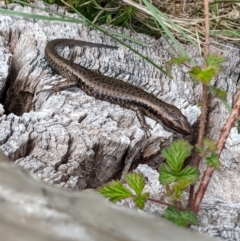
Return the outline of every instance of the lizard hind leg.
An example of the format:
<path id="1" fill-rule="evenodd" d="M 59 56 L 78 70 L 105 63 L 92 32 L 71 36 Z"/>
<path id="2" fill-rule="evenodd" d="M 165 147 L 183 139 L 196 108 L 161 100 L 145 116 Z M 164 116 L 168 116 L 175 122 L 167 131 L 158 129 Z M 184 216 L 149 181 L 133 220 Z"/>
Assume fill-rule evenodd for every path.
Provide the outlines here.
<path id="1" fill-rule="evenodd" d="M 78 85 L 77 81 L 73 80 L 69 80 L 62 82 L 58 83 L 55 85 L 53 87 L 54 92 L 57 92 L 68 89 L 69 88 L 78 86 Z"/>

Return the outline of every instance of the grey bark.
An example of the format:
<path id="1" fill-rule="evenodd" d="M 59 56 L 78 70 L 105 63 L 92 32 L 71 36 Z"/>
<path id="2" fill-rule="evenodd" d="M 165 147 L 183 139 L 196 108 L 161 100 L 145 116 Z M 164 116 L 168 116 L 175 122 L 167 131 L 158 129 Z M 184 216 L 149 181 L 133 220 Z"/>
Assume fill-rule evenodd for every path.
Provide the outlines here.
<path id="1" fill-rule="evenodd" d="M 56 241 L 68 240 L 75 241 L 147 241 L 145 240 L 153 241 L 157 240 L 164 241 L 178 241 L 180 236 L 182 240 L 189 241 L 214 241 L 215 239 L 201 235 L 196 232 L 190 232 L 189 230 L 180 228 L 164 220 L 142 212 L 138 212 L 111 204 L 94 192 L 70 192 L 66 190 L 53 187 L 37 180 L 35 176 L 31 175 L 25 170 L 21 169 L 8 161 L 0 152 L 0 191 L 1 195 L 0 214 L 0 229 L 1 241 L 5 241 L 9 240 L 14 241 Z"/>
<path id="2" fill-rule="evenodd" d="M 12 114 L 2 116 L 1 123 L 3 128 L 10 126 L 1 138 L 2 142 L 1 149 L 18 164 L 30 170 L 43 180 L 58 186 L 79 189 L 96 187 L 127 172 L 132 166 L 141 161 L 143 162 L 158 154 L 161 147 L 168 145 L 173 139 L 173 133 L 166 131 L 162 126 L 151 119 L 146 119 L 152 128 L 152 137 L 147 139 L 134 112 L 106 102 L 98 100 L 86 94 L 78 88 L 72 88 L 57 93 L 53 93 L 53 86 L 60 81 L 67 81 L 61 76 L 54 74 L 44 57 L 44 48 L 48 40 L 56 38 L 72 38 L 112 45 L 117 45 L 113 41 L 102 34 L 83 25 L 38 21 L 27 19 L 8 18 L 3 16 L 4 25 L 1 25 L 2 41 L 7 41 L 12 48 L 8 51 L 12 53 L 10 74 L 8 78 L 8 86 L 4 103 L 7 112 Z M 187 115 L 191 123 L 195 122 L 199 113 L 194 96 L 199 95 L 195 90 L 191 81 L 183 78 L 183 71 L 176 69 L 174 75 L 178 76 L 175 81 L 171 81 L 140 58 L 132 53 L 124 47 L 119 46 L 118 50 L 90 48 L 60 49 L 61 55 L 89 68 L 99 71 L 106 75 L 115 77 L 136 85 L 181 108 L 182 112 Z M 156 63 L 162 66 L 172 55 L 168 50 L 166 42 L 162 40 L 156 41 L 147 36 L 132 34 L 128 31 L 119 29 L 126 35 L 138 38 L 153 47 L 144 47 L 134 44 L 130 44 L 146 56 L 153 58 Z M 17 6 L 13 8 L 20 11 L 33 11 L 29 8 L 22 8 Z M 160 156 L 154 161 L 160 163 Z M 188 90 L 185 94 L 184 89 Z"/>
<path id="3" fill-rule="evenodd" d="M 162 99 L 179 107 L 186 116 L 191 124 L 195 124 L 200 113 L 198 105 L 201 94 L 201 87 L 190 80 L 188 76 L 186 67 L 175 67 L 173 70 L 174 82 L 125 48 L 120 46 L 99 32 L 83 25 L 40 21 L 28 19 L 16 18 L 0 15 L 0 71 L 1 95 L 4 100 L 4 105 L 1 109 L 0 130 L 1 150 L 19 165 L 33 172 L 38 177 L 47 182 L 56 186 L 74 189 L 82 189 L 96 187 L 114 178 L 120 177 L 122 173 L 137 165 L 138 162 L 147 162 L 156 168 L 162 160 L 158 154 L 162 148 L 178 137 L 151 119 L 147 118 L 147 122 L 152 126 L 151 138 L 147 139 L 140 125 L 134 112 L 106 102 L 94 99 L 77 88 L 72 88 L 53 94 L 52 87 L 60 81 L 66 81 L 63 77 L 55 74 L 44 58 L 44 48 L 48 40 L 56 38 L 73 38 L 87 41 L 119 46 L 118 50 L 88 48 L 60 49 L 59 53 L 66 58 L 72 59 L 79 64 L 138 86 Z M 240 141 L 236 127 L 234 127 L 221 157 L 221 167 L 219 172 L 215 172 L 205 198 L 213 198 L 235 203 L 239 202 L 239 178 L 240 166 L 239 149 Z M 239 49 L 232 44 L 224 45 L 215 44 L 213 50 L 218 52 L 225 56 L 227 61 L 224 65 L 224 71 L 213 81 L 217 87 L 222 88 L 227 91 L 227 100 L 232 107 L 237 91 L 237 82 L 240 70 L 240 60 Z M 161 67 L 175 54 L 163 39 L 155 40 L 148 36 L 133 33 L 125 29 L 117 28 L 113 30 L 141 40 L 150 46 L 145 47 L 132 43 L 128 43 Z M 219 100 L 214 100 L 210 109 L 208 124 L 208 137 L 217 139 L 229 112 Z M 186 51 L 190 54 L 198 65 L 203 64 L 197 48 L 191 46 L 185 46 Z M 37 12 L 42 15 L 48 13 L 17 5 L 9 5 L 15 11 Z M 55 8 L 51 6 L 55 10 L 66 15 L 75 16 L 65 12 L 63 8 Z"/>

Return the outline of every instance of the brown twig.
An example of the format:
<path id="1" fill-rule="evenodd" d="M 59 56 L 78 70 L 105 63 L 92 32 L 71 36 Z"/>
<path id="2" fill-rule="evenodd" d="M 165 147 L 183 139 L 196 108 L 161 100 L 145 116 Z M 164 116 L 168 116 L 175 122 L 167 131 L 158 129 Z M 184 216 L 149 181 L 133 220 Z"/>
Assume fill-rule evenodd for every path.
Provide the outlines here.
<path id="1" fill-rule="evenodd" d="M 208 106 L 208 100 L 207 85 L 203 84 L 202 87 L 202 106 L 200 120 L 198 138 L 196 146 L 202 146 L 205 133 L 207 116 Z M 208 0 L 204 0 L 205 23 L 205 40 L 204 57 L 208 56 L 209 52 L 210 41 L 209 38 L 209 5 Z M 193 203 L 194 189 L 194 185 L 191 185 L 190 188 L 188 202 L 188 207 L 191 208 Z M 194 161 L 193 166 L 194 166 L 198 169 L 201 159 L 201 157 L 195 153 L 193 156 L 194 156 Z"/>
<path id="2" fill-rule="evenodd" d="M 235 121 L 239 118 L 240 114 L 240 94 L 230 115 L 221 132 L 217 145 L 217 153 L 219 157 L 225 145 L 226 140 Z M 194 198 L 193 203 L 193 211 L 198 212 L 200 204 L 204 195 L 212 175 L 215 168 L 208 166 L 205 171 L 199 186 Z"/>

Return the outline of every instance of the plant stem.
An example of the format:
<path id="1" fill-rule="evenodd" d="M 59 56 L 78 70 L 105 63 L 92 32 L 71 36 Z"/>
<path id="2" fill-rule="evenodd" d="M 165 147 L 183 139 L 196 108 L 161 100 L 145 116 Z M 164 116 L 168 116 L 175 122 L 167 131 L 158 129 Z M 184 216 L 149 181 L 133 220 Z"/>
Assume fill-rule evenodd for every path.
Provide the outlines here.
<path id="1" fill-rule="evenodd" d="M 168 203 L 164 201 L 159 200 L 151 198 L 147 198 L 148 201 L 150 201 L 160 204 L 170 207 L 173 207 L 178 209 L 179 210 L 186 210 L 186 208 L 183 208 L 183 207 L 179 205 L 175 205 Z"/>
<path id="2" fill-rule="evenodd" d="M 203 145 L 203 141 L 205 133 L 207 117 L 208 105 L 208 100 L 207 85 L 203 84 L 202 85 L 202 104 L 200 120 L 198 138 L 197 143 L 196 145 L 201 147 Z M 209 47 L 210 43 L 209 38 L 209 5 L 208 0 L 204 0 L 204 4 L 205 22 L 205 37 L 204 56 L 208 56 L 209 52 Z M 191 208 L 193 204 L 194 189 L 194 185 L 191 185 L 190 187 L 188 203 L 188 207 Z M 194 160 L 193 166 L 194 166 L 198 169 L 201 159 L 201 157 L 197 154 L 193 155 L 195 157 Z"/>
<path id="3" fill-rule="evenodd" d="M 228 136 L 232 127 L 235 122 L 240 116 L 240 95 L 239 95 L 237 100 L 231 113 L 221 132 L 217 145 L 217 152 L 219 158 L 225 144 Z M 198 212 L 200 204 L 204 195 L 210 180 L 214 170 L 215 169 L 211 166 L 210 166 L 206 168 L 198 189 L 195 195 L 193 203 L 193 211 Z"/>

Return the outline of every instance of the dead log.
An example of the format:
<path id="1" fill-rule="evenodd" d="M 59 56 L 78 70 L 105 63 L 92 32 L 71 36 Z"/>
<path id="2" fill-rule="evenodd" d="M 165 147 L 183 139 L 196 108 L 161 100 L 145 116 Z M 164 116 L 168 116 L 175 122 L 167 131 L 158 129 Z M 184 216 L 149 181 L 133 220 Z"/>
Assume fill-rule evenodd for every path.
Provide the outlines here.
<path id="1" fill-rule="evenodd" d="M 44 57 L 44 48 L 48 40 L 56 38 L 72 38 L 111 45 L 118 45 L 119 49 L 115 51 L 107 49 L 89 48 L 65 48 L 58 50 L 61 55 L 72 60 L 77 63 L 106 75 L 121 79 L 137 86 L 178 107 L 185 114 L 192 125 L 196 122 L 200 112 L 198 105 L 201 94 L 201 87 L 189 79 L 186 67 L 175 67 L 172 72 L 174 80 L 170 79 L 124 47 L 120 46 L 101 33 L 84 25 L 39 21 L 30 19 L 12 18 L 1 15 L 0 31 L 1 35 L 1 51 L 3 55 L 1 63 L 2 79 L 2 96 L 5 112 L 1 111 L 2 115 L 0 123 L 1 133 L 1 149 L 12 159 L 21 166 L 35 173 L 39 178 L 57 186 L 77 189 L 94 188 L 114 178 L 118 178 L 138 163 L 148 163 L 157 168 L 162 159 L 159 155 L 160 150 L 171 142 L 176 136 L 154 121 L 147 117 L 147 122 L 152 126 L 151 137 L 147 139 L 134 112 L 87 95 L 78 88 L 72 88 L 53 94 L 52 87 L 60 81 L 64 81 L 63 77 L 55 74 L 49 66 Z M 224 65 L 224 71 L 213 81 L 215 85 L 227 91 L 227 100 L 231 106 L 234 101 L 234 97 L 237 92 L 237 82 L 239 71 L 239 50 L 235 45 L 215 45 L 227 61 Z M 128 43 L 143 54 L 152 59 L 158 66 L 163 66 L 174 54 L 164 39 L 156 40 L 148 36 L 133 33 L 128 30 L 118 28 L 114 30 L 141 40 L 150 46 L 145 47 L 132 43 Z M 235 191 L 227 195 L 232 178 L 220 180 L 221 175 L 236 177 L 240 168 L 232 169 L 230 174 L 226 169 L 229 165 L 230 160 L 238 160 L 239 156 L 235 150 L 239 143 L 236 128 L 233 128 L 232 134 L 227 145 L 219 174 L 215 174 L 216 185 L 222 184 L 221 195 L 232 200 L 236 200 L 237 185 L 233 187 Z M 216 140 L 229 112 L 219 100 L 213 100 L 208 122 L 208 136 Z M 202 62 L 198 50 L 193 46 L 185 46 L 186 50 L 199 66 Z M 14 10 L 30 12 L 37 11 L 27 7 L 22 7 L 18 5 L 9 5 Z M 56 8 L 52 10 L 64 13 L 63 8 Z M 209 188 L 213 194 L 216 187 Z M 230 149 L 233 142 L 234 148 Z"/>

